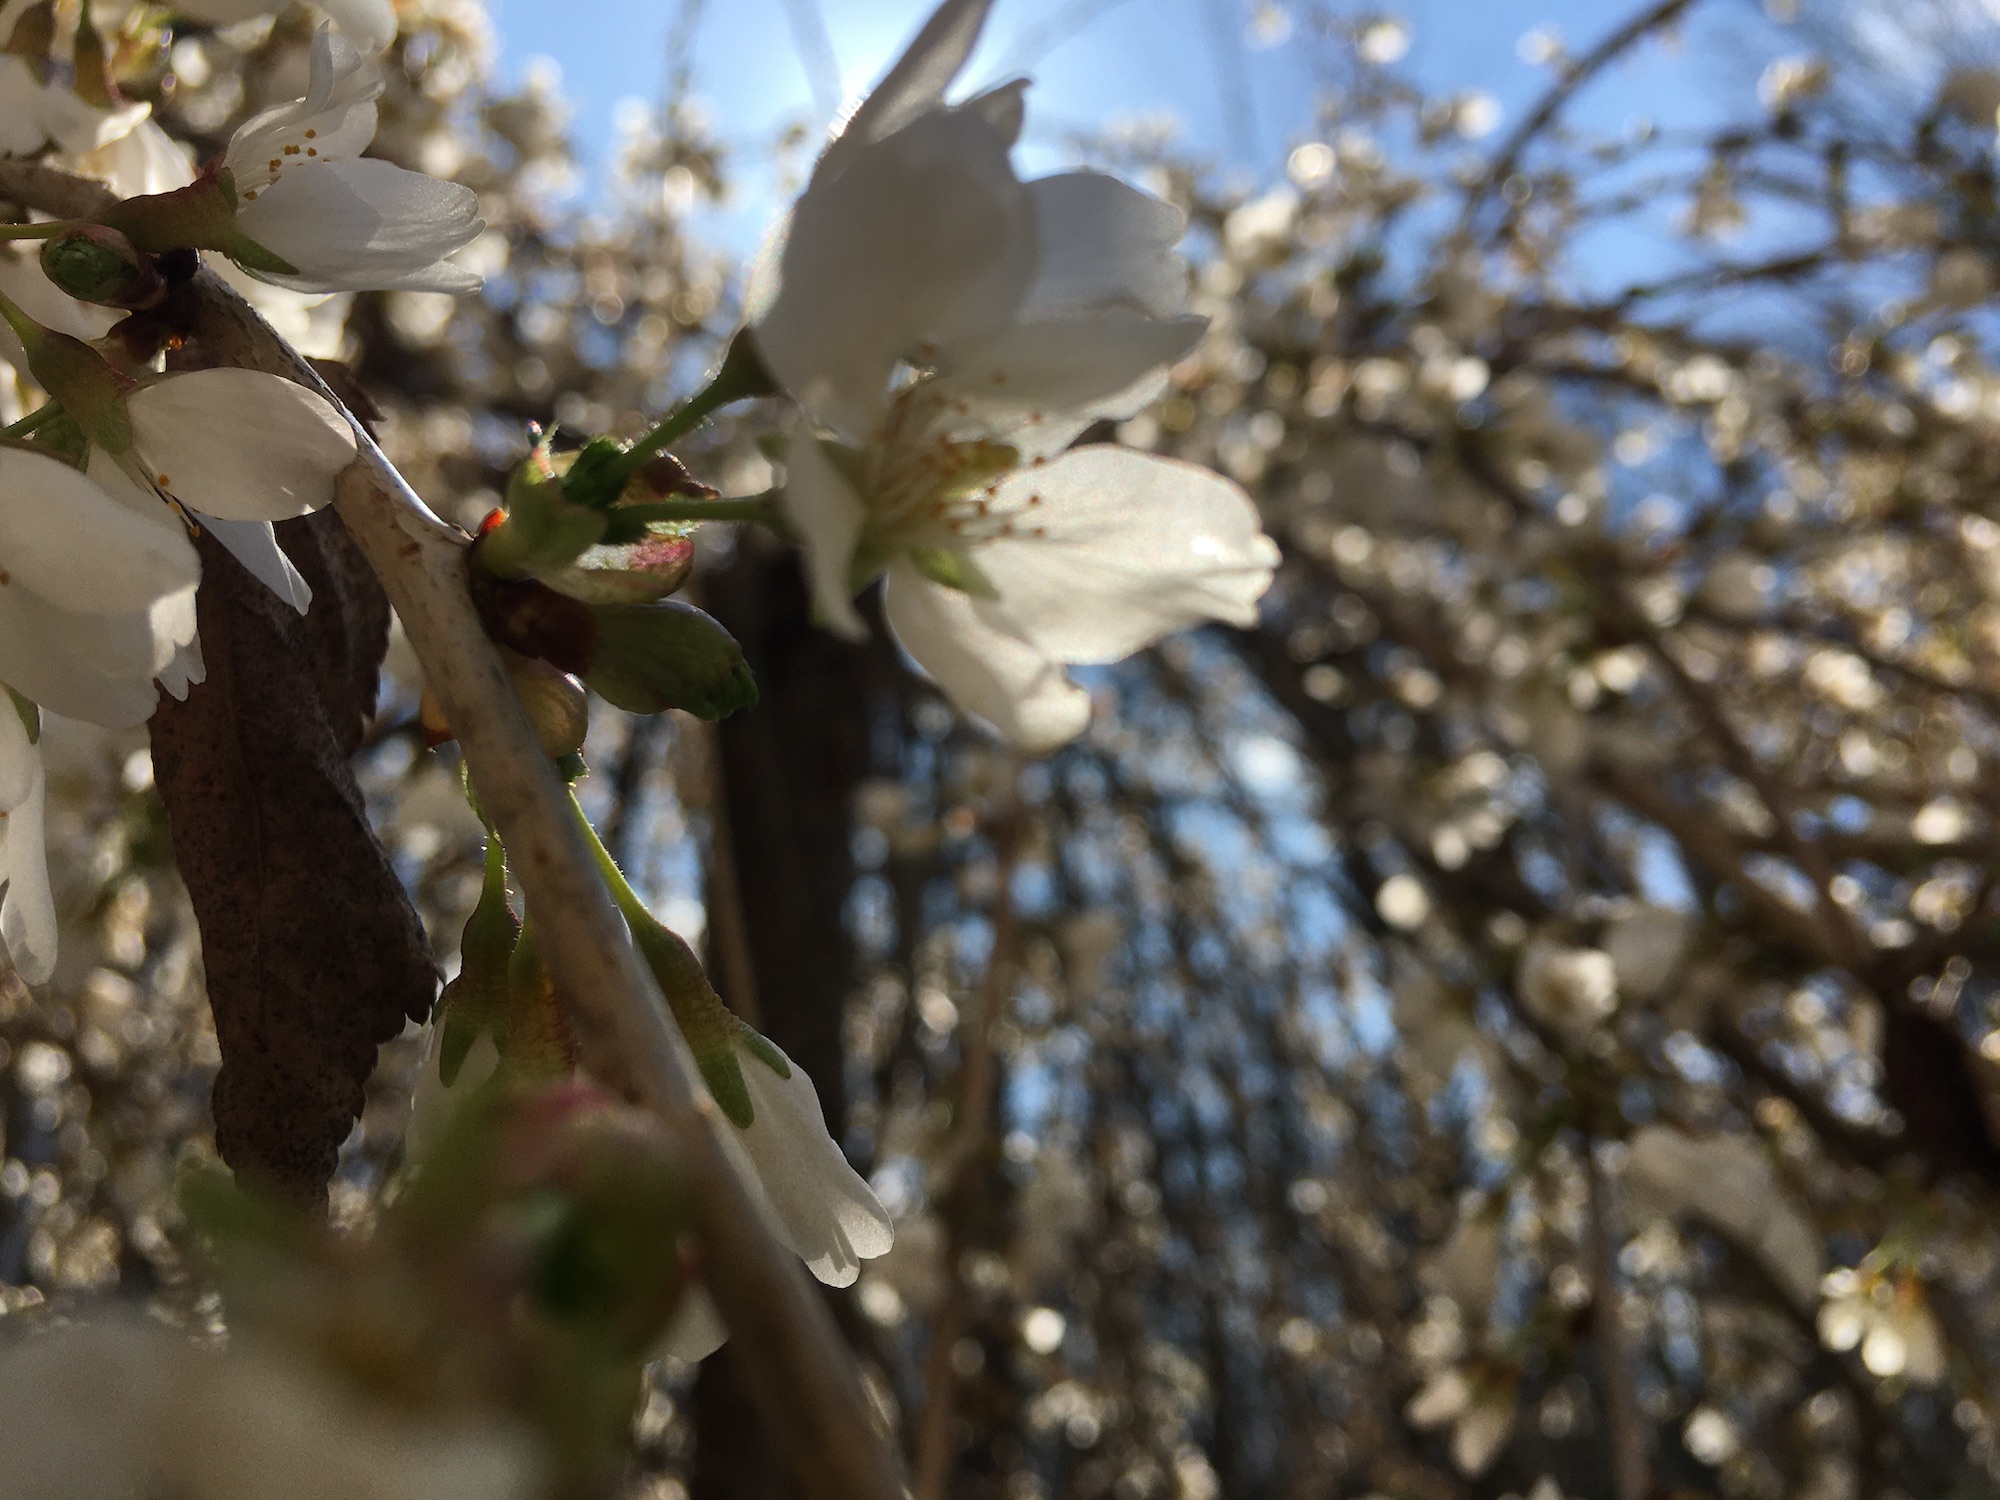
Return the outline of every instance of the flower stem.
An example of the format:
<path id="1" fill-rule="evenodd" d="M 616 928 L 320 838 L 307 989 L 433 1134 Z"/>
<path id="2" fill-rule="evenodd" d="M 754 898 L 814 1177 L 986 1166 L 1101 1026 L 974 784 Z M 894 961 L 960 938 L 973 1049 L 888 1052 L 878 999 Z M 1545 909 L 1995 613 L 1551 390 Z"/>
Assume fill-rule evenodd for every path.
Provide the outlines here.
<path id="1" fill-rule="evenodd" d="M 740 400 L 773 393 L 777 389 L 745 331 L 734 337 L 723 359 L 706 386 L 665 417 L 653 430 L 635 442 L 625 455 L 627 474 L 690 432 L 716 410 Z"/>
<path id="2" fill-rule="evenodd" d="M 63 411 L 59 401 L 49 401 L 17 422 L 0 429 L 0 440 L 23 438 L 32 434 Z"/>
<path id="3" fill-rule="evenodd" d="M 596 832 L 572 790 L 568 798 L 572 814 L 621 913 L 635 926 L 657 922 L 643 901 L 634 890 Z"/>
<path id="4" fill-rule="evenodd" d="M 52 238 L 68 232 L 78 226 L 74 221 L 63 220 L 40 223 L 0 225 L 0 240 L 38 240 Z"/>

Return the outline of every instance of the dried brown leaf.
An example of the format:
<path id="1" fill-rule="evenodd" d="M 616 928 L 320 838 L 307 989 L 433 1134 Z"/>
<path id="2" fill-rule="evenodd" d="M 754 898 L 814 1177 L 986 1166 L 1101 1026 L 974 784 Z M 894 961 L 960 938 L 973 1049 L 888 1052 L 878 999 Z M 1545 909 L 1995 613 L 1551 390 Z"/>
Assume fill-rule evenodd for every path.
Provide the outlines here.
<path id="1" fill-rule="evenodd" d="M 371 699 L 387 615 L 373 581 L 355 575 L 350 543 L 330 518 L 284 529 L 287 547 L 316 592 L 310 616 L 303 620 L 256 581 L 207 535 L 198 540 L 205 572 L 197 611 L 208 677 L 181 704 L 164 698 L 151 726 L 156 780 L 168 813 L 175 851 L 201 929 L 208 990 L 223 1057 L 212 1100 L 218 1149 L 239 1176 L 297 1199 L 319 1199 L 362 1098 L 378 1045 L 429 1012 L 437 981 L 420 922 L 372 828 L 347 759 Z"/>

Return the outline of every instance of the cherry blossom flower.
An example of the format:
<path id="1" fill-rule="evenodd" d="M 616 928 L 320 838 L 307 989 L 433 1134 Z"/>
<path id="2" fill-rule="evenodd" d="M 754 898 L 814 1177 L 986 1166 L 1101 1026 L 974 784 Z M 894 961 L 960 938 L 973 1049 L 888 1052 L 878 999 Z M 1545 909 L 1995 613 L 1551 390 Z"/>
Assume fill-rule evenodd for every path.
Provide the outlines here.
<path id="1" fill-rule="evenodd" d="M 1184 315 L 1186 270 L 1173 249 L 1183 227 L 1177 210 L 1106 175 L 1079 171 L 1022 183 L 1007 158 L 1022 126 L 1021 85 L 1009 85 L 950 108 L 941 95 L 972 46 L 988 6 L 955 0 L 941 9 L 823 157 L 752 297 L 755 343 L 772 373 L 801 406 L 806 426 L 788 449 L 784 507 L 806 546 L 818 605 L 828 625 L 852 637 L 863 630 L 851 594 L 885 574 L 887 617 L 899 641 L 952 699 L 1028 749 L 1048 749 L 1082 731 L 1089 700 L 1063 668 L 1118 660 L 1183 627 L 1212 618 L 1250 625 L 1278 557 L 1247 496 L 1232 482 L 1192 466 L 1104 446 L 1065 451 L 1094 422 L 1131 416 L 1163 389 L 1166 369 L 1200 338 L 1205 321 Z"/>
<path id="2" fill-rule="evenodd" d="M 166 675 L 181 694 L 200 673 L 193 599 L 200 566 L 192 546 L 164 507 L 134 515 L 83 474 L 54 458 L 14 448 L 0 448 L 0 685 L 0 750 L 0 935 L 17 970 L 30 984 L 46 981 L 54 967 L 58 939 L 43 838 L 44 781 L 36 706 L 113 727 L 139 723 L 158 703 L 154 680 Z"/>
<path id="3" fill-rule="evenodd" d="M 319 8 L 353 46 L 369 53 L 381 53 L 393 41 L 399 26 L 391 0 L 319 0 Z M 226 25 L 283 12 L 291 0 L 177 0 L 171 8 L 187 18 L 215 25 Z"/>
<path id="4" fill-rule="evenodd" d="M 382 79 L 376 66 L 324 25 L 311 43 L 309 88 L 304 98 L 257 114 L 235 132 L 224 159 L 237 196 L 237 222 L 243 233 L 293 267 L 297 274 L 257 272 L 279 285 L 310 292 L 395 289 L 466 293 L 478 290 L 483 278 L 445 260 L 484 231 L 472 190 L 361 155 L 373 138 Z"/>
<path id="5" fill-rule="evenodd" d="M 144 721 L 158 701 L 153 681 L 194 637 L 193 593 L 200 572 L 197 556 L 170 512 L 154 503 L 149 513 L 132 511 L 84 474 L 53 458 L 12 448 L 0 448 L 0 646 L 0 682 L 53 712 L 116 728 Z"/>

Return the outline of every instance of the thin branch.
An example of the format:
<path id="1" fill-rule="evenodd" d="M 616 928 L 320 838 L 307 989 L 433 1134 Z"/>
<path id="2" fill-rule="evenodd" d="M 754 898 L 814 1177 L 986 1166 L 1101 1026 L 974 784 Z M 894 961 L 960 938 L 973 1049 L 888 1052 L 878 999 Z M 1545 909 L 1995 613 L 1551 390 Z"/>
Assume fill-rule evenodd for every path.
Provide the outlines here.
<path id="1" fill-rule="evenodd" d="M 1567 105 L 1571 98 L 1602 69 L 1653 31 L 1674 22 L 1695 0 L 1661 0 L 1633 17 L 1584 56 L 1571 63 L 1516 130 L 1503 143 L 1481 184 L 1469 195 L 1460 220 L 1459 233 L 1465 235 L 1494 188 L 1513 175 L 1525 150 Z M 1515 219 L 1511 209 L 1496 238 L 1503 237 Z"/>

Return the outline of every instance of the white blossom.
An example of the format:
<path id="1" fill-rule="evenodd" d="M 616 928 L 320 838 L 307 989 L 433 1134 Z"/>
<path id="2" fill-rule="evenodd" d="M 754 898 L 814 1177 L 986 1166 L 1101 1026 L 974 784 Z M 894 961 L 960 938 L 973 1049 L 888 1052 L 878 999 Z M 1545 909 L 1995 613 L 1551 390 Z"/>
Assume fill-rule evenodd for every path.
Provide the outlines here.
<path id="1" fill-rule="evenodd" d="M 391 0 L 318 0 L 319 7 L 352 45 L 367 53 L 380 53 L 392 43 L 399 27 Z M 176 0 L 171 8 L 185 17 L 215 25 L 228 25 L 285 11 L 291 0 Z"/>
<path id="2" fill-rule="evenodd" d="M 193 594 L 200 570 L 196 554 L 170 512 L 154 503 L 150 514 L 129 508 L 90 478 L 51 457 L 0 447 L 0 645 L 0 682 L 56 713 L 113 727 L 140 723 L 158 702 L 152 681 L 194 637 Z"/>
<path id="3" fill-rule="evenodd" d="M 353 458 L 358 446 L 352 427 L 324 397 L 280 377 L 233 367 L 173 374 L 138 385 L 123 401 L 133 446 L 123 455 L 93 451 L 91 472 L 101 483 L 114 484 L 114 466 L 141 486 L 203 515 L 221 521 L 266 522 L 308 514 L 332 501 L 334 478 Z"/>
<path id="4" fill-rule="evenodd" d="M 737 1043 L 737 1057 L 753 1108 L 753 1122 L 734 1133 L 756 1170 L 756 1178 L 774 1214 L 774 1227 L 817 1279 L 829 1285 L 846 1286 L 857 1280 L 861 1261 L 886 1254 L 894 1240 L 893 1222 L 875 1194 L 848 1163 L 827 1130 L 816 1091 L 808 1075 L 768 1040 L 756 1036 L 752 1044 Z"/>
<path id="5" fill-rule="evenodd" d="M 886 612 L 899 641 L 953 699 L 1029 749 L 1051 748 L 1082 730 L 1089 700 L 1063 668 L 1117 660 L 1175 630 L 1209 618 L 1251 624 L 1278 556 L 1240 487 L 1196 467 L 1104 446 L 1064 452 L 1095 421 L 1131 416 L 1164 388 L 1166 367 L 1193 347 L 1205 321 L 1184 315 L 1186 271 L 1173 249 L 1183 226 L 1177 210 L 1111 177 L 1083 171 L 1022 183 L 1008 160 L 1023 120 L 1020 83 L 949 108 L 941 95 L 975 40 L 986 5 L 954 1 L 941 9 L 823 157 L 752 297 L 757 349 L 807 421 L 788 451 L 784 506 L 806 545 L 818 605 L 828 625 L 851 636 L 863 629 L 850 598 L 857 587 L 886 574 Z"/>
<path id="6" fill-rule="evenodd" d="M 445 260 L 484 231 L 472 190 L 361 155 L 376 133 L 376 100 L 384 85 L 378 68 L 325 26 L 312 42 L 308 90 L 302 99 L 264 111 L 238 127 L 224 156 L 238 199 L 237 220 L 244 234 L 297 269 L 296 275 L 258 273 L 280 285 L 307 292 L 402 289 L 463 293 L 476 291 L 483 282 L 479 275 Z"/>

